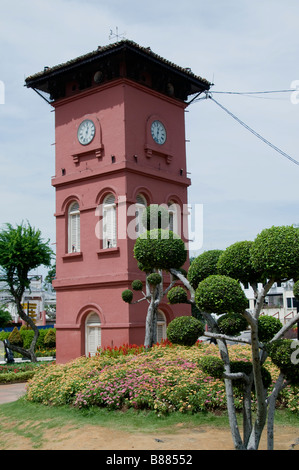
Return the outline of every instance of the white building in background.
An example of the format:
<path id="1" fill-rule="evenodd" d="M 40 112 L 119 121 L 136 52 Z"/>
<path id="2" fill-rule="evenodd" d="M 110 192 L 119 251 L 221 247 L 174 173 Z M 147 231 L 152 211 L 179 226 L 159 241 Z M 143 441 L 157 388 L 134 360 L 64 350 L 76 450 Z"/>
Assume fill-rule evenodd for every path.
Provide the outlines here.
<path id="1" fill-rule="evenodd" d="M 293 291 L 293 281 L 288 281 L 286 282 L 278 283 L 274 283 L 268 294 L 265 299 L 265 303 L 264 307 L 261 312 L 262 315 L 269 315 L 278 318 L 281 322 L 283 324 L 287 323 L 290 320 L 296 315 L 299 308 L 299 303 L 294 296 Z M 249 301 L 249 306 L 250 310 L 253 310 L 255 302 L 254 297 L 254 293 L 252 288 L 244 285 L 244 291 Z"/>
<path id="2" fill-rule="evenodd" d="M 55 319 L 56 294 L 55 291 L 49 290 L 45 290 L 43 286 L 43 279 L 41 275 L 33 276 L 30 282 L 30 288 L 25 290 L 22 301 L 26 314 L 28 306 L 32 310 L 33 310 L 36 316 L 36 324 L 42 324 L 43 320 L 43 311 L 52 312 L 51 315 L 46 314 L 46 320 L 50 322 L 53 316 L 53 323 Z M 0 287 L 0 306 L 5 309 L 10 313 L 13 320 L 16 324 L 20 321 L 15 304 L 11 301 L 11 297 L 8 292 L 4 290 L 4 286 L 3 283 Z"/>

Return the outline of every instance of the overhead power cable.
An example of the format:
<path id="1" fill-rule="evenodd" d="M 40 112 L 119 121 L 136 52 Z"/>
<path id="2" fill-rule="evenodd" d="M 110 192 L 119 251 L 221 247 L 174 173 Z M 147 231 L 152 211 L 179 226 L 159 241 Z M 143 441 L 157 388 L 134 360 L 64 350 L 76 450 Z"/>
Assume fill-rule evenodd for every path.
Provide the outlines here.
<path id="1" fill-rule="evenodd" d="M 263 91 L 257 91 L 241 92 L 223 91 L 213 91 L 212 93 L 224 94 L 241 95 L 247 95 L 264 94 L 281 93 L 297 91 L 296 89 L 284 89 L 286 90 L 281 90 Z"/>
<path id="2" fill-rule="evenodd" d="M 299 162 L 283 151 L 270 142 L 246 124 L 240 119 L 217 101 L 213 98 L 211 94 L 207 92 L 206 97 L 210 99 L 228 114 L 235 120 L 240 124 L 265 143 L 283 156 L 291 161 L 297 165 L 299 165 Z"/>

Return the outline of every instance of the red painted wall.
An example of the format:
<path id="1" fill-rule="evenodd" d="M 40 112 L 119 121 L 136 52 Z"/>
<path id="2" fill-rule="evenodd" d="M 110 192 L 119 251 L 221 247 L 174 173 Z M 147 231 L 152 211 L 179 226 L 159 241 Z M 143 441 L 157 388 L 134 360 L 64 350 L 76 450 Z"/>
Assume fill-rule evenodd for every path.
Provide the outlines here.
<path id="1" fill-rule="evenodd" d="M 122 301 L 121 294 L 124 289 L 129 288 L 132 280 L 142 277 L 132 253 L 135 240 L 122 237 L 131 218 L 127 218 L 125 208 L 136 202 L 137 193 L 142 193 L 147 199 L 148 204 L 157 203 L 168 203 L 171 199 L 183 206 L 187 202 L 187 188 L 190 182 L 186 176 L 184 105 L 127 80 L 117 80 L 107 85 L 103 85 L 59 101 L 55 102 L 56 154 L 56 175 L 51 184 L 56 188 L 57 276 L 54 286 L 57 294 L 57 362 L 66 362 L 85 353 L 85 319 L 91 311 L 97 312 L 101 320 L 102 346 L 120 345 L 124 343 L 142 344 L 144 339 L 144 327 L 147 304 L 128 305 Z M 117 203 L 119 235 L 116 249 L 104 250 L 95 232 L 99 219 L 97 208 L 108 192 L 114 193 Z M 69 204 L 75 200 L 79 202 L 81 241 L 80 253 L 67 253 L 68 226 L 67 219 Z M 78 126 L 83 119 L 91 119 L 96 125 L 95 139 L 87 146 L 80 145 L 77 140 Z M 154 143 L 150 134 L 150 124 L 156 117 L 166 125 L 168 140 L 162 147 Z M 177 315 L 191 314 L 189 307 L 185 305 L 173 307 L 165 304 L 161 307 L 169 323 Z M 123 211 L 125 217 L 119 217 Z"/>

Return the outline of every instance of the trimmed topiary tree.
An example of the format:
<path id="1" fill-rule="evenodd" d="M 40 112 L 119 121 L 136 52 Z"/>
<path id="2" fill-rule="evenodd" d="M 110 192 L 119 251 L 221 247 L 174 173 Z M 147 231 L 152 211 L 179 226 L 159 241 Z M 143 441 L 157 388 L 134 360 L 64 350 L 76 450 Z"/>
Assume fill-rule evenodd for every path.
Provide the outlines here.
<path id="1" fill-rule="evenodd" d="M 245 330 L 248 326 L 247 320 L 244 317 L 244 316 L 239 313 L 235 313 L 231 312 L 220 317 L 217 322 L 220 332 L 226 335 L 230 336 L 234 336 L 238 335 L 242 332 L 241 331 Z"/>
<path id="2" fill-rule="evenodd" d="M 154 269 L 161 269 L 166 270 L 172 268 L 179 269 L 186 261 L 187 257 L 187 253 L 184 242 L 175 234 L 172 231 L 160 229 L 153 229 L 155 230 L 148 231 L 141 235 L 136 241 L 134 248 L 134 255 L 138 262 L 141 263 L 143 270 L 150 271 Z"/>
<path id="3" fill-rule="evenodd" d="M 182 287 L 178 286 L 176 286 L 169 290 L 167 297 L 170 304 L 185 303 L 187 303 L 188 299 L 187 291 Z"/>
<path id="4" fill-rule="evenodd" d="M 275 317 L 264 315 L 265 316 L 261 316 L 258 320 L 258 335 L 259 341 L 264 343 L 269 341 L 281 330 L 283 326 L 279 319 L 275 318 Z"/>
<path id="5" fill-rule="evenodd" d="M 193 260 L 189 268 L 188 272 L 187 277 L 192 287 L 196 289 L 199 283 L 204 279 L 211 275 L 218 274 L 217 264 L 219 258 L 223 251 L 221 250 L 210 250 L 203 253 Z"/>
<path id="6" fill-rule="evenodd" d="M 248 306 L 248 301 L 238 281 L 227 276 L 217 275 L 211 275 L 199 283 L 199 284 L 196 290 L 195 299 L 196 304 L 199 310 L 211 313 L 224 314 L 222 313 L 232 312 L 243 313 Z"/>
<path id="7" fill-rule="evenodd" d="M 172 343 L 181 345 L 186 346 L 191 346 L 195 344 L 199 337 L 203 335 L 204 331 L 204 328 L 201 322 L 195 318 L 191 316 L 182 316 L 176 318 L 170 322 L 167 328 L 167 337 Z"/>
<path id="8" fill-rule="evenodd" d="M 14 327 L 9 336 L 8 339 L 11 345 L 22 347 L 23 345 L 23 340 L 19 331 L 17 327 Z"/>

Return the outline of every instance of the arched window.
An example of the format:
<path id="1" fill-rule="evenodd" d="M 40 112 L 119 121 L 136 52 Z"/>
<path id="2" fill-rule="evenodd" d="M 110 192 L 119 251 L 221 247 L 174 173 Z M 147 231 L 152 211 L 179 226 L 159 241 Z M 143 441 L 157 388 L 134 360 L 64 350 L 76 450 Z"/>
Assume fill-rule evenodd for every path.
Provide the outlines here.
<path id="1" fill-rule="evenodd" d="M 168 203 L 169 221 L 169 230 L 173 231 L 174 233 L 178 234 L 179 228 L 179 207 L 175 202 L 171 201 Z"/>
<path id="2" fill-rule="evenodd" d="M 166 339 L 166 318 L 164 314 L 161 310 L 158 310 L 157 315 L 157 342 L 159 342 L 159 344 L 162 340 Z"/>
<path id="3" fill-rule="evenodd" d="M 117 245 L 117 239 L 116 216 L 116 209 L 115 196 L 111 193 L 106 196 L 103 202 L 103 248 L 106 249 L 118 246 Z"/>
<path id="4" fill-rule="evenodd" d="M 140 194 L 138 194 L 136 199 L 135 208 L 136 231 L 136 238 L 138 238 L 146 229 L 142 222 L 142 216 L 145 210 L 146 210 L 147 202 L 144 196 Z"/>
<path id="5" fill-rule="evenodd" d="M 68 253 L 76 252 L 80 252 L 80 215 L 79 206 L 78 202 L 74 202 L 69 206 L 68 217 Z"/>
<path id="6" fill-rule="evenodd" d="M 96 354 L 98 348 L 101 347 L 101 322 L 99 317 L 97 313 L 91 312 L 86 319 L 85 328 L 85 350 L 86 356 L 92 356 Z"/>

